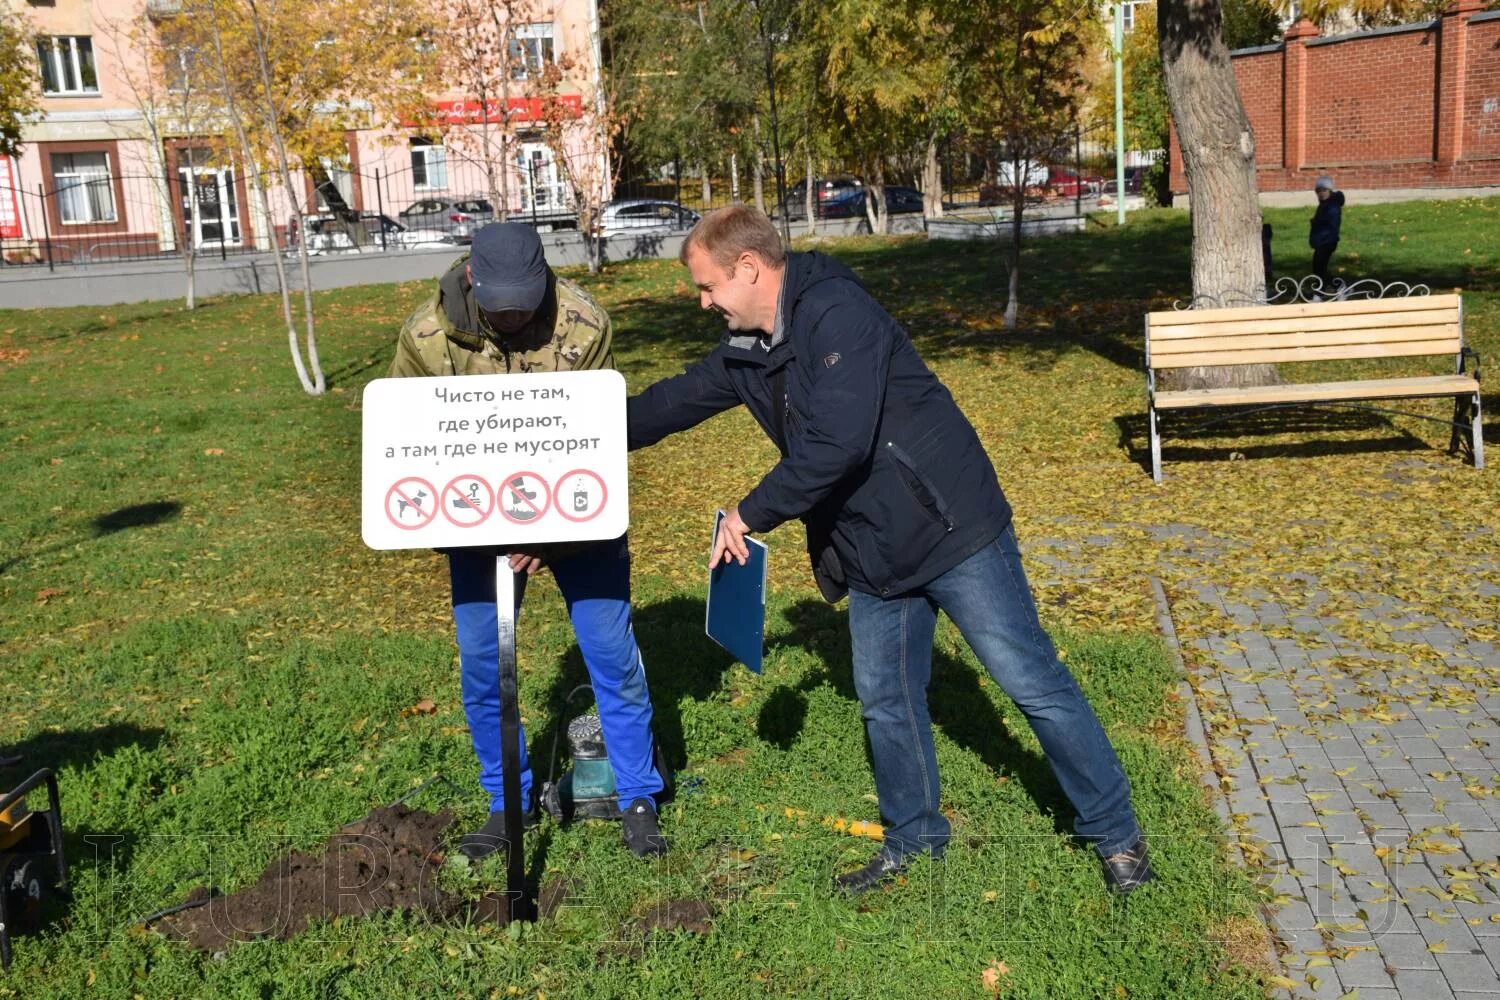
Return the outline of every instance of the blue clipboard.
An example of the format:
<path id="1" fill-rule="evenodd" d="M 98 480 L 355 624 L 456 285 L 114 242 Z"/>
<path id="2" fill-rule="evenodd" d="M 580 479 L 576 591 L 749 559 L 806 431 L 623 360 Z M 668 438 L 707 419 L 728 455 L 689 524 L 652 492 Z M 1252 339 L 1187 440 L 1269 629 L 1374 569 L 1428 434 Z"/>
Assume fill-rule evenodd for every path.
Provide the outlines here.
<path id="1" fill-rule="evenodd" d="M 743 566 L 733 559 L 710 569 L 705 624 L 706 635 L 754 672 L 761 673 L 764 641 L 765 606 L 768 560 L 768 549 L 765 543 L 753 538 L 745 538 L 750 555 Z M 715 518 L 713 538 L 717 537 L 720 524 L 727 515 L 720 509 Z"/>

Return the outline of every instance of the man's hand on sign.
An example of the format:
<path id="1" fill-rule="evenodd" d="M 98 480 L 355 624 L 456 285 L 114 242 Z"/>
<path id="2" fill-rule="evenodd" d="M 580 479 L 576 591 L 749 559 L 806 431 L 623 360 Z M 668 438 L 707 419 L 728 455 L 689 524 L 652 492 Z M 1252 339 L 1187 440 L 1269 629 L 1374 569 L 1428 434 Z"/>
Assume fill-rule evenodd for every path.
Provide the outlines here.
<path id="1" fill-rule="evenodd" d="M 732 558 L 743 566 L 749 558 L 749 550 L 744 538 L 751 530 L 741 518 L 737 506 L 727 513 L 720 524 L 710 562 L 710 569 L 727 562 Z"/>
<path id="2" fill-rule="evenodd" d="M 544 566 L 544 559 L 540 556 L 522 552 L 511 552 L 508 557 L 512 571 L 516 573 L 524 572 L 529 575 L 533 575 Z"/>

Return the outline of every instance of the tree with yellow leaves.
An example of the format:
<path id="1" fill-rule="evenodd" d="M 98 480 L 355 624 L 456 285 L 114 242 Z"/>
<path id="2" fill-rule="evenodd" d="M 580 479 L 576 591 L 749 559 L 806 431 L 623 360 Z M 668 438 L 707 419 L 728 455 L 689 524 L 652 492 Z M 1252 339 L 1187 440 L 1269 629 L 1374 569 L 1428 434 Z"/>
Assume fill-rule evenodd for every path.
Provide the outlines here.
<path id="1" fill-rule="evenodd" d="M 22 122 L 37 110 L 37 81 L 35 55 L 32 45 L 32 33 L 22 17 L 8 9 L 0 10 L 0 155 L 15 156 L 20 152 Z"/>
<path id="2" fill-rule="evenodd" d="M 223 116 L 231 125 L 268 225 L 275 226 L 268 194 L 273 178 L 291 204 L 292 222 L 305 234 L 308 207 L 300 196 L 295 177 L 310 174 L 357 246 L 370 239 L 353 208 L 343 203 L 329 177 L 347 158 L 346 129 L 395 126 L 423 115 L 427 106 L 421 82 L 431 55 L 419 41 L 430 35 L 431 6 L 419 0 L 195 0 L 183 6 L 182 29 L 195 37 L 195 48 L 209 59 Z M 308 394 L 319 395 L 327 388 L 318 358 L 306 238 L 298 241 L 304 309 L 306 364 L 299 348 L 282 254 L 274 255 L 292 357 L 299 380 Z"/>

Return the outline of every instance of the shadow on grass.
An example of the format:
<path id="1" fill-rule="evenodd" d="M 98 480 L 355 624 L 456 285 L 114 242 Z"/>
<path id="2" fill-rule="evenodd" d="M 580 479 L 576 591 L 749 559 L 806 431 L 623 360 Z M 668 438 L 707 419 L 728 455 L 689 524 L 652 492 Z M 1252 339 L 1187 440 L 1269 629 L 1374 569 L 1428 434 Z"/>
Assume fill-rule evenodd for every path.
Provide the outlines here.
<path id="1" fill-rule="evenodd" d="M 92 522 L 94 536 L 99 537 L 124 530 L 158 524 L 175 517 L 182 511 L 182 505 L 175 501 L 156 501 L 147 503 L 128 506 L 95 517 Z"/>
<path id="2" fill-rule="evenodd" d="M 89 537 L 96 539 L 128 529 L 151 526 L 175 518 L 181 511 L 182 505 L 175 501 L 155 501 L 148 503 L 129 506 L 95 516 L 90 523 L 91 532 Z M 20 550 L 0 562 L 0 574 L 5 572 L 30 560 L 69 548 L 83 539 L 74 537 L 60 540 L 48 545 L 29 550 Z"/>
<path id="3" fill-rule="evenodd" d="M 1016 779 L 1062 835 L 1071 835 L 1073 812 L 1045 759 L 1004 736 L 1005 724 L 981 685 L 979 674 L 969 665 L 934 648 L 928 702 L 932 721 L 948 738 L 983 761 L 994 773 Z M 818 601 L 806 600 L 790 607 L 786 613 L 793 630 L 770 641 L 780 644 L 801 646 L 824 663 L 824 672 L 812 674 L 795 687 L 782 687 L 772 693 L 762 708 L 756 727 L 761 738 L 783 750 L 790 750 L 803 729 L 807 709 L 805 692 L 828 682 L 843 696 L 857 701 L 852 672 L 852 657 L 846 614 Z"/>
<path id="4" fill-rule="evenodd" d="M 390 363 L 390 359 L 394 352 L 394 340 L 391 349 L 378 356 L 366 356 L 358 358 L 352 358 L 335 368 L 325 371 L 324 377 L 326 388 L 331 389 L 348 381 L 360 386 L 371 380 L 363 376 L 372 369 L 377 369 L 375 377 L 383 376 Z"/>
<path id="5" fill-rule="evenodd" d="M 1353 408 L 1298 407 L 1268 411 L 1221 413 L 1216 421 L 1213 411 L 1201 410 L 1174 414 L 1169 411 L 1162 423 L 1162 462 L 1225 462 L 1239 455 L 1248 460 L 1274 457 L 1311 458 L 1338 455 L 1402 452 L 1447 453 L 1397 425 L 1384 414 Z M 1147 413 L 1115 416 L 1119 444 L 1145 475 L 1150 475 L 1149 427 Z M 1344 434 L 1361 431 L 1371 435 L 1356 440 L 1328 439 L 1317 435 Z M 1304 435 L 1308 440 L 1256 443 L 1256 438 Z"/>

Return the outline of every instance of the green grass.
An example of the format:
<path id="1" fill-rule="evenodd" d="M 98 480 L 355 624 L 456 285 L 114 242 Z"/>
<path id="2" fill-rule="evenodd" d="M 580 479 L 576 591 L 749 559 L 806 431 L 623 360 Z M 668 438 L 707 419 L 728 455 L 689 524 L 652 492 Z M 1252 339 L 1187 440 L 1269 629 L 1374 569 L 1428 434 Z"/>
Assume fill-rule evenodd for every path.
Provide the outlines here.
<path id="1" fill-rule="evenodd" d="M 1028 558 L 1105 530 L 1117 536 L 1082 581 L 1031 565 L 1045 614 L 1121 752 L 1164 879 L 1123 905 L 1107 897 L 1091 853 L 1065 837 L 1069 817 L 1023 718 L 984 676 L 951 626 L 940 629 L 933 706 L 954 844 L 944 865 L 921 865 L 903 888 L 855 906 L 828 893 L 829 876 L 868 858 L 874 843 L 838 832 L 834 821 L 877 821 L 842 612 L 817 601 L 794 529 L 774 532 L 767 670 L 757 678 L 701 638 L 703 527 L 715 506 L 741 497 L 775 452 L 740 412 L 632 457 L 636 614 L 663 743 L 692 789 L 664 812 L 673 855 L 655 867 L 626 857 L 614 826 L 543 827 L 532 856 L 578 893 L 556 921 L 510 929 L 438 926 L 404 915 L 326 925 L 285 943 L 257 941 L 213 959 L 128 925 L 207 879 L 232 891 L 287 847 L 305 847 L 438 772 L 465 790 L 448 801 L 472 824 L 484 811 L 461 713 L 442 559 L 423 552 L 373 554 L 358 540 L 359 389 L 386 368 L 398 322 L 428 290 L 423 283 L 335 291 L 319 296 L 320 344 L 333 392 L 313 400 L 297 389 L 272 297 L 219 299 L 190 314 L 167 304 L 0 313 L 1 470 L 10 500 L 0 527 L 0 744 L 61 771 L 77 901 L 39 937 L 22 939 L 0 997 L 152 996 L 981 996 L 985 965 L 1004 961 L 1004 997 L 1255 997 L 1252 891 L 1221 856 L 1171 694 L 1177 681 L 1151 632 L 1141 534 L 1112 522 L 1123 503 L 1158 524 L 1179 516 L 1153 504 L 1130 432 L 1141 408 L 1139 313 L 1186 294 L 1187 224 L 1181 213 L 1155 212 L 1026 250 L 1022 332 L 999 333 L 1001 265 L 974 246 L 858 238 L 833 245 L 905 324 L 980 429 L 1016 505 Z M 1496 348 L 1496 292 L 1496 201 L 1347 211 L 1346 268 L 1467 290 L 1471 337 Z M 621 265 L 588 282 L 615 318 L 618 363 L 635 389 L 701 356 L 717 335 L 674 262 Z M 554 587 L 545 580 L 530 593 L 522 622 L 521 699 L 540 772 L 582 666 Z M 639 920 L 656 903 L 688 896 L 711 902 L 712 932 L 641 934 Z M 1278 256 L 1293 257 L 1305 213 L 1273 211 Z M 1225 462 L 1179 462 L 1184 487 L 1205 491 Z M 501 887 L 504 874 L 488 866 L 462 885 Z M 401 714 L 424 697 L 437 703 L 435 715 Z M 1275 456 L 1258 467 L 1275 480 L 1286 472 Z M 444 805 L 436 789 L 416 804 Z"/>

